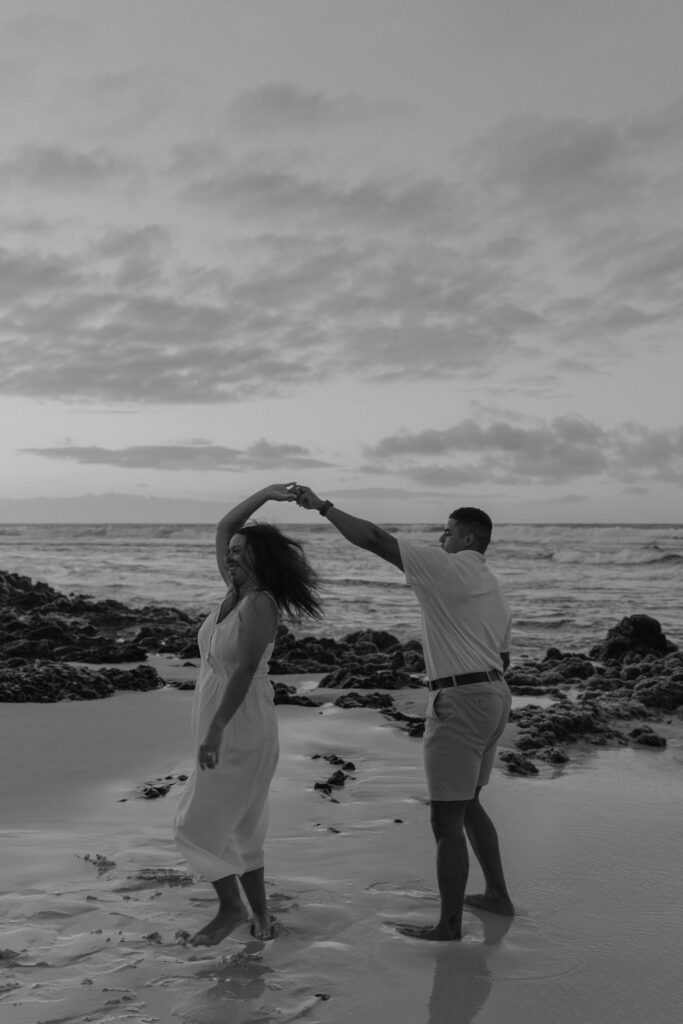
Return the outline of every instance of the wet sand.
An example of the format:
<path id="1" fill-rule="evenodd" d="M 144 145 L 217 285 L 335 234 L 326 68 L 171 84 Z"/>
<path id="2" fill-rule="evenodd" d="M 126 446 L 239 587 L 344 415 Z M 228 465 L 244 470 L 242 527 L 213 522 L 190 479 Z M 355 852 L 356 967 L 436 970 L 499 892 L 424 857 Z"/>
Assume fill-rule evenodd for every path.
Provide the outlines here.
<path id="1" fill-rule="evenodd" d="M 3 704 L 0 725 L 0 1019 L 6 1024 L 120 1021 L 207 1024 L 280 1022 L 410 1024 L 511 1024 L 668 1024 L 677 1017 L 683 995 L 681 975 L 683 885 L 678 867 L 683 800 L 683 725 L 674 722 L 666 750 L 588 748 L 565 769 L 548 768 L 532 779 L 511 777 L 499 764 L 484 799 L 499 828 L 510 890 L 519 912 L 512 921 L 466 910 L 462 942 L 437 945 L 403 937 L 393 927 L 395 921 L 433 922 L 438 908 L 420 745 L 374 711 L 280 705 L 281 760 L 272 790 L 266 873 L 271 909 L 279 920 L 279 934 L 272 943 L 254 941 L 245 925 L 218 947 L 200 950 L 180 943 L 177 933 L 192 932 L 212 915 L 213 892 L 207 883 L 189 878 L 171 839 L 170 825 L 182 784 L 175 779 L 190 769 L 189 713 L 192 694 L 167 687 L 160 691 L 118 694 L 105 700 L 38 705 Z M 332 772 L 326 753 L 354 762 L 355 770 L 331 800 L 312 787 Z M 173 782 L 165 797 L 140 799 L 140 784 L 167 777 Z M 406 710 L 420 714 L 421 693 L 400 695 Z M 482 877 L 472 858 L 470 890 L 479 891 Z"/>

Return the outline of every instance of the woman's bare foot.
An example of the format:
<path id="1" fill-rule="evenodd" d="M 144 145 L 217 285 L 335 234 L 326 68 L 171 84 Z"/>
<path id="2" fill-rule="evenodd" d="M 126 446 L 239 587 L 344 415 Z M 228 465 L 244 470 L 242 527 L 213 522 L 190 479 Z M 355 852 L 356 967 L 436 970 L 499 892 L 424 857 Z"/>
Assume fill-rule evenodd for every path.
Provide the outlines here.
<path id="1" fill-rule="evenodd" d="M 246 909 L 243 905 L 241 908 L 235 907 L 220 909 L 214 918 L 190 939 L 190 945 L 197 946 L 218 944 L 231 934 L 238 926 L 248 920 L 248 914 Z"/>
<path id="2" fill-rule="evenodd" d="M 251 935 L 255 938 L 262 941 L 272 940 L 275 936 L 275 926 L 276 918 L 272 915 L 266 914 L 264 915 L 254 915 L 250 930 Z"/>
<path id="3" fill-rule="evenodd" d="M 432 941 L 456 941 L 461 939 L 461 934 L 451 928 L 440 924 L 432 926 L 397 925 L 398 932 L 409 937 Z"/>
<path id="4" fill-rule="evenodd" d="M 464 905 L 476 909 L 487 911 L 492 913 L 511 917 L 515 915 L 515 909 L 509 897 L 504 896 L 489 895 L 485 893 L 483 894 L 473 894 L 464 896 Z"/>

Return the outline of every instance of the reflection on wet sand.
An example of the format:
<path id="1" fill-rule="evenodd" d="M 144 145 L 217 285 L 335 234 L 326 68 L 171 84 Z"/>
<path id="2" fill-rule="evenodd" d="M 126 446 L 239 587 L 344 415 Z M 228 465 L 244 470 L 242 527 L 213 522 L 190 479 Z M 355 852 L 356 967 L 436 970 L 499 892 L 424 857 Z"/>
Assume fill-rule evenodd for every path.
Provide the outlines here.
<path id="1" fill-rule="evenodd" d="M 483 941 L 477 944 L 468 942 L 444 944 L 438 951 L 435 965 L 432 991 L 429 1002 L 428 1024 L 471 1024 L 486 1002 L 493 987 L 494 976 L 488 965 L 489 953 L 485 947 L 500 944 L 514 922 L 514 918 L 500 916 L 483 912 L 475 914 L 483 926 Z"/>

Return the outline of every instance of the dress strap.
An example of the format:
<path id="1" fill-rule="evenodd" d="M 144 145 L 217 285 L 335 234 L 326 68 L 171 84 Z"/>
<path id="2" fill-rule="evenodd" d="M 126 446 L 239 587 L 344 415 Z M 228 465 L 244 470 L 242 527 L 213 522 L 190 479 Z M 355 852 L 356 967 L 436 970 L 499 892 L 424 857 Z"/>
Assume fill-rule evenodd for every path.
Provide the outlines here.
<path id="1" fill-rule="evenodd" d="M 274 604 L 279 615 L 279 609 L 276 601 L 272 594 L 268 591 L 267 590 L 263 590 L 259 592 L 265 594 L 269 597 L 270 597 Z"/>
<path id="2" fill-rule="evenodd" d="M 260 590 L 251 592 L 241 599 L 241 600 L 236 607 L 239 607 L 240 604 L 251 596 L 255 596 L 259 594 L 267 595 L 271 600 L 275 606 L 276 616 L 278 624 L 279 622 L 279 607 L 276 600 L 270 592 L 266 590 Z"/>

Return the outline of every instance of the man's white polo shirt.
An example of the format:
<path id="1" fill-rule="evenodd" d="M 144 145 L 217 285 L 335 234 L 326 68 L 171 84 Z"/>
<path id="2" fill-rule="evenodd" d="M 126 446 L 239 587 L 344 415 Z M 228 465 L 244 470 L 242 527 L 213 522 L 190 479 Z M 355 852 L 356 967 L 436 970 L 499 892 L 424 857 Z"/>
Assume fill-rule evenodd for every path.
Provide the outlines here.
<path id="1" fill-rule="evenodd" d="M 415 592 L 422 610 L 423 646 L 428 679 L 435 679 L 449 675 L 503 668 L 501 654 L 510 649 L 511 612 L 497 579 L 487 566 L 484 555 L 470 549 L 450 554 L 439 548 L 398 540 L 399 548 L 407 583 Z"/>

